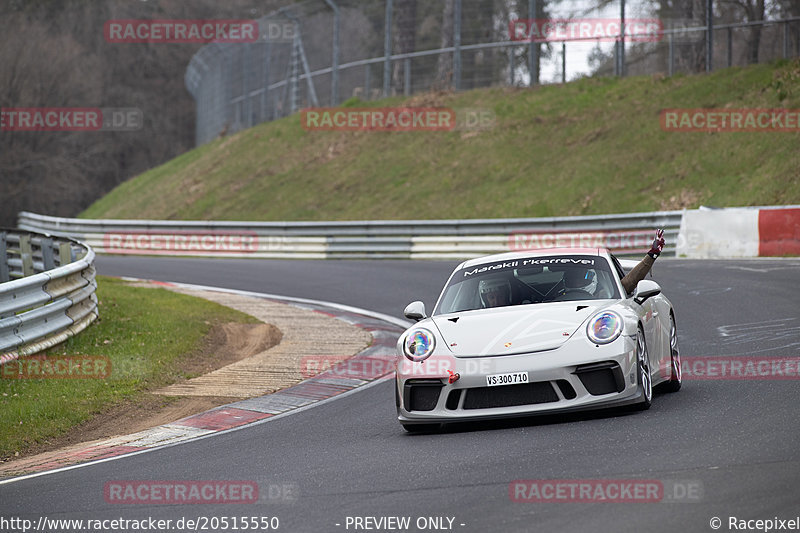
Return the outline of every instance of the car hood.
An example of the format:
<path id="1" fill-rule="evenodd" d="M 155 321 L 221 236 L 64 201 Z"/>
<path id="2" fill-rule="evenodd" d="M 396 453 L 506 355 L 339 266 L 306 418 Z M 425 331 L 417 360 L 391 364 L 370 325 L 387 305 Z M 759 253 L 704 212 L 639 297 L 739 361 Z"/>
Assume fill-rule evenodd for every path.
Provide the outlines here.
<path id="1" fill-rule="evenodd" d="M 610 300 L 577 301 L 534 304 L 439 315 L 431 317 L 448 349 L 458 357 L 476 357 L 494 355 L 508 355 L 555 349 L 565 343 L 591 315 L 610 304 Z"/>

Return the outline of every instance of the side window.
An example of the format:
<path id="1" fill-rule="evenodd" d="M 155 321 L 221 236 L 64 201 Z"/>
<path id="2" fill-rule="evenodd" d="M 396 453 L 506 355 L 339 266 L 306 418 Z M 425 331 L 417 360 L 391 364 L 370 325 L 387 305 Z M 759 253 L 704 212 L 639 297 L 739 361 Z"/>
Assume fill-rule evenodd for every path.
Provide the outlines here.
<path id="1" fill-rule="evenodd" d="M 610 254 L 610 255 L 618 276 L 620 280 L 625 277 L 625 273 L 623 268 L 621 266 L 618 259 L 612 254 Z"/>

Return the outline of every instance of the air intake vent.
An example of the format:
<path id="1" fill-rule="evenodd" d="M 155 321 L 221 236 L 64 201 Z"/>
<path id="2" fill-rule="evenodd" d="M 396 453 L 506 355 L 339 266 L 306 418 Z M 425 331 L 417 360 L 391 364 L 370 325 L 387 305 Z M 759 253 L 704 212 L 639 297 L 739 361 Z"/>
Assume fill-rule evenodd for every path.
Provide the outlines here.
<path id="1" fill-rule="evenodd" d="M 554 402 L 560 400 L 550 382 L 535 382 L 530 384 L 475 388 L 467 389 L 463 409 L 480 409 L 526 405 Z"/>
<path id="2" fill-rule="evenodd" d="M 413 382 L 409 381 L 405 383 L 404 399 L 408 411 L 432 411 L 436 407 L 443 384 L 437 380 L 427 381 L 421 380 L 417 380 Z"/>
<path id="3" fill-rule="evenodd" d="M 577 375 L 588 392 L 593 395 L 602 395 L 617 392 L 622 392 L 624 389 L 624 378 L 621 369 L 617 363 L 612 361 L 606 362 L 594 363 L 577 367 L 574 373 Z"/>

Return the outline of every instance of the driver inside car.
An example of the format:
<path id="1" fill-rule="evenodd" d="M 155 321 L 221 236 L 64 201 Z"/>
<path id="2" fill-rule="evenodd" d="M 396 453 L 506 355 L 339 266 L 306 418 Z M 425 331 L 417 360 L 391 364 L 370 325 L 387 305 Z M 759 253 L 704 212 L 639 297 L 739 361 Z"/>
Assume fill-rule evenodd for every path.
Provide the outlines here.
<path id="1" fill-rule="evenodd" d="M 594 289 L 596 286 L 595 279 L 596 275 L 595 271 L 591 269 L 575 268 L 570 268 L 564 272 L 564 282 L 566 291 L 584 291 L 590 294 L 594 294 Z"/>
<path id="2" fill-rule="evenodd" d="M 511 301 L 511 287 L 510 283 L 507 279 L 497 278 L 483 279 L 479 283 L 479 292 L 482 304 L 484 308 L 500 307 L 510 305 Z"/>

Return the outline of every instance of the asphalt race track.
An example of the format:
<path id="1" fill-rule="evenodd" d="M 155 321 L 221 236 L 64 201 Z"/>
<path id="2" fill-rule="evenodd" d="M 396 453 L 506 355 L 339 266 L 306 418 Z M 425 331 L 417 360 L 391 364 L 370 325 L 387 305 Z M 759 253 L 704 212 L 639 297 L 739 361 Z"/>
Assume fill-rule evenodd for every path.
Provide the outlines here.
<path id="1" fill-rule="evenodd" d="M 366 531 L 347 522 L 347 517 L 411 516 L 409 529 L 372 529 L 382 531 L 447 531 L 447 520 L 437 529 L 416 520 L 429 517 L 453 517 L 452 530 L 468 532 L 511 531 L 711 531 L 711 517 L 722 518 L 721 531 L 730 531 L 727 519 L 795 519 L 800 513 L 800 389 L 798 380 L 686 380 L 679 394 L 657 394 L 650 411 L 635 413 L 617 411 L 452 427 L 440 434 L 409 435 L 396 423 L 391 383 L 385 382 L 284 417 L 236 431 L 120 459 L 0 485 L 2 516 L 92 519 L 201 517 L 278 516 L 282 532 Z M 683 358 L 689 362 L 698 357 L 749 356 L 765 357 L 800 356 L 799 260 L 696 261 L 664 259 L 657 262 L 653 274 L 675 306 Z M 100 275 L 127 276 L 193 283 L 338 302 L 400 317 L 409 300 L 423 299 L 429 311 L 455 262 L 365 261 L 277 261 L 101 257 L 96 261 Z M 104 483 L 115 480 L 253 480 L 265 494 L 274 486 L 276 496 L 251 505 L 115 505 L 104 502 Z M 509 498 L 509 484 L 515 480 L 660 480 L 665 486 L 664 502 L 652 503 L 518 503 Z M 280 487 L 290 487 L 294 497 L 279 497 Z M 666 487 L 682 489 L 666 494 Z"/>

